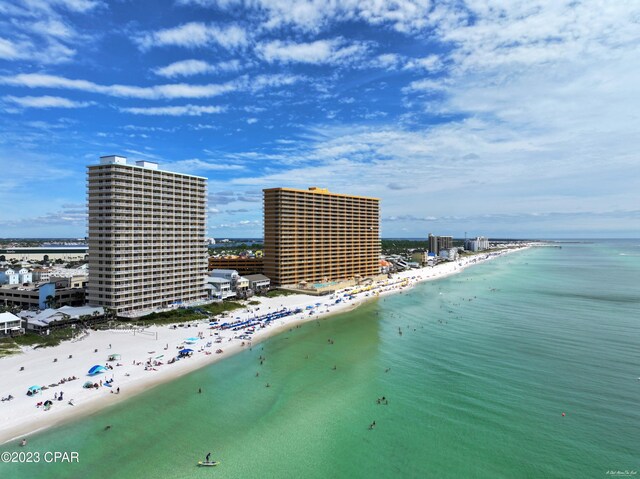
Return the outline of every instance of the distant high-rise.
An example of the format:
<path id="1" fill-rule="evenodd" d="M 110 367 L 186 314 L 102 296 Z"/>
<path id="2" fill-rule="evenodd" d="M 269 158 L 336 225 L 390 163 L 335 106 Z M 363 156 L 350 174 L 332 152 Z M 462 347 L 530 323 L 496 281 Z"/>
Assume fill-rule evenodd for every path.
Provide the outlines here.
<path id="1" fill-rule="evenodd" d="M 428 237 L 428 246 L 429 252 L 433 253 L 437 255 L 443 250 L 450 250 L 453 246 L 453 236 L 436 236 L 430 233 Z"/>
<path id="2" fill-rule="evenodd" d="M 127 164 L 126 158 L 117 156 L 101 157 L 99 165 L 88 166 L 88 229 L 89 263 L 88 304 L 111 308 L 120 315 L 135 316 L 144 311 L 206 299 L 205 280 L 207 268 L 207 249 L 205 239 L 206 201 L 206 178 L 158 170 L 155 163 L 139 161 L 134 165 Z"/>
<path id="3" fill-rule="evenodd" d="M 264 189 L 264 273 L 276 286 L 321 283 L 374 276 L 380 272 L 379 199 L 366 197 L 332 193 L 325 189 L 313 188 L 306 190 L 287 188 Z"/>

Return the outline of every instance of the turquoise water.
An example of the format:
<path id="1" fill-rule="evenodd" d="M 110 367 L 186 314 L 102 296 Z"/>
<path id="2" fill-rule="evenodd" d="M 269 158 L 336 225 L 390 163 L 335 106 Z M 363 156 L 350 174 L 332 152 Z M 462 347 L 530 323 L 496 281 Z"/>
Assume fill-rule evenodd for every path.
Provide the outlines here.
<path id="1" fill-rule="evenodd" d="M 81 461 L 76 464 L 0 464 L 0 478 L 142 477 L 173 478 L 208 477 L 231 478 L 530 478 L 607 477 L 607 471 L 640 471 L 640 347 L 640 240 L 583 244 L 563 244 L 562 248 L 535 248 L 468 269 L 458 276 L 419 285 L 410 292 L 389 296 L 344 315 L 304 325 L 238 355 L 150 391 L 94 416 L 31 437 L 28 451 L 77 451 Z M 198 468 L 194 465 L 208 452 L 222 463 L 215 468 Z M 375 404 L 384 395 L 390 404 Z M 2 450 L 16 451 L 23 448 L 11 446 Z M 376 429 L 367 429 L 376 420 Z"/>

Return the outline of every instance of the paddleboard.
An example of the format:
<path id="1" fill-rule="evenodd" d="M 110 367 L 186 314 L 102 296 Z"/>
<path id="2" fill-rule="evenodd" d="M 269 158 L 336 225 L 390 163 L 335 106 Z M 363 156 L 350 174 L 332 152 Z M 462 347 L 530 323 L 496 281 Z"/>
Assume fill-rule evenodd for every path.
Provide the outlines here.
<path id="1" fill-rule="evenodd" d="M 199 461 L 198 464 L 200 466 L 216 466 L 220 463 L 219 461 L 215 461 L 207 462 Z"/>

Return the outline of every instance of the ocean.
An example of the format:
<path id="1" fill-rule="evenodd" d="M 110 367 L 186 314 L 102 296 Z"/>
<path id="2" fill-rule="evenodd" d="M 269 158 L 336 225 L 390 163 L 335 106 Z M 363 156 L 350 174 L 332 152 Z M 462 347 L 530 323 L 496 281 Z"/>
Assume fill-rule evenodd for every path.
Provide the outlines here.
<path id="1" fill-rule="evenodd" d="M 346 314 L 305 324 L 232 357 L 144 393 L 107 410 L 30 437 L 27 448 L 10 445 L 2 451 L 41 452 L 40 463 L 0 464 L 0 478 L 195 478 L 594 478 L 640 471 L 640 240 L 599 240 L 595 242 L 561 243 L 562 248 L 540 247 L 502 257 L 441 280 L 419 284 L 409 291 L 379 299 Z M 78 452 L 79 463 L 46 463 L 42 458 L 45 451 Z M 214 468 L 196 467 L 209 451 L 220 464 Z"/>

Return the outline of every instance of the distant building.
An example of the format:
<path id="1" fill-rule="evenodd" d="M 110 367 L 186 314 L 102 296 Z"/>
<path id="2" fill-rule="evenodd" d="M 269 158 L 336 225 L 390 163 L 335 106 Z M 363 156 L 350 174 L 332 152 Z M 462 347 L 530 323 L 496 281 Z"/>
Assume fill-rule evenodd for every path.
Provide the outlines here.
<path id="1" fill-rule="evenodd" d="M 428 252 L 426 251 L 424 252 L 414 252 L 412 255 L 412 260 L 422 266 L 426 265 L 428 261 Z"/>
<path id="2" fill-rule="evenodd" d="M 331 193 L 326 189 L 313 187 L 306 190 L 287 188 L 264 189 L 264 273 L 275 286 L 297 286 L 303 283 L 310 285 L 375 276 L 380 273 L 379 199 L 352 195 Z"/>
<path id="3" fill-rule="evenodd" d="M 89 271 L 88 300 L 91 305 L 107 307 L 122 316 L 135 317 L 147 311 L 180 304 L 196 303 L 206 299 L 205 280 L 207 265 L 207 248 L 205 240 L 206 202 L 206 178 L 160 170 L 155 163 L 140 160 L 134 165 L 128 164 L 126 158 L 118 156 L 106 156 L 100 158 L 100 164 L 88 166 L 88 214 Z"/>
<path id="4" fill-rule="evenodd" d="M 220 269 L 229 269 L 236 270 L 240 275 L 255 274 L 262 274 L 264 270 L 263 258 L 251 258 L 236 256 L 228 256 L 226 257 L 209 257 L 208 263 L 209 267 L 209 270 Z"/>
<path id="5" fill-rule="evenodd" d="M 428 250 L 438 256 L 441 250 L 448 250 L 452 248 L 453 244 L 453 236 L 436 236 L 430 233 L 428 237 Z"/>
<path id="6" fill-rule="evenodd" d="M 15 285 L 19 284 L 19 275 L 14 269 L 10 268 L 0 269 L 0 285 L 3 284 Z"/>
<path id="7" fill-rule="evenodd" d="M 57 288 L 87 288 L 88 282 L 88 275 L 75 275 L 77 276 L 64 277 L 54 276 L 50 276 L 49 281 L 55 283 Z"/>
<path id="8" fill-rule="evenodd" d="M 475 238 L 465 240 L 465 244 L 464 246 L 465 250 L 472 251 L 476 252 L 485 250 L 489 248 L 489 240 L 484 237 L 480 236 Z"/>
<path id="9" fill-rule="evenodd" d="M 32 270 L 32 276 L 33 282 L 39 283 L 40 282 L 49 282 L 49 281 L 51 277 L 51 270 L 46 268 L 36 268 Z"/>
<path id="10" fill-rule="evenodd" d="M 54 246 L 44 247 L 28 247 L 0 248 L 0 261 L 7 261 L 13 259 L 20 261 L 46 261 L 55 260 L 74 261 L 87 259 L 88 246 L 79 245 L 77 246 L 62 246 L 58 247 Z"/>
<path id="11" fill-rule="evenodd" d="M 458 258 L 458 249 L 456 248 L 451 248 L 447 250 L 441 250 L 439 256 L 445 260 L 454 261 Z"/>

